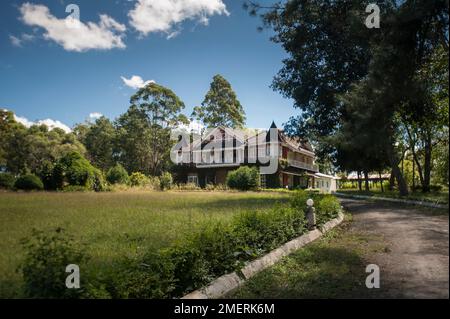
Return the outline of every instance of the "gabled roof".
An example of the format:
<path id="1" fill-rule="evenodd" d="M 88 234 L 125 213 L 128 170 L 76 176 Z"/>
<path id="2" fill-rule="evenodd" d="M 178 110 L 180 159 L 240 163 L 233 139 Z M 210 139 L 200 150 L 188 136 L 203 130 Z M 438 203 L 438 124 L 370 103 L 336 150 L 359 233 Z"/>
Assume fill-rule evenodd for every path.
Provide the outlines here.
<path id="1" fill-rule="evenodd" d="M 210 131 L 207 135 L 197 139 L 193 141 L 192 146 L 195 147 L 199 146 L 199 142 L 200 143 L 208 141 L 208 136 L 216 136 L 224 132 L 229 136 L 235 137 L 237 142 L 244 144 L 247 142 L 254 145 L 255 143 L 262 144 L 270 141 L 270 130 L 266 133 L 257 133 L 253 135 L 247 136 L 244 132 L 230 128 L 220 126 Z M 278 141 L 283 145 L 289 147 L 292 151 L 301 152 L 311 156 L 315 156 L 314 151 L 310 143 L 303 139 L 294 137 L 290 137 L 284 134 L 283 130 L 277 128 L 275 122 L 272 122 L 270 129 L 276 129 L 278 134 Z"/>

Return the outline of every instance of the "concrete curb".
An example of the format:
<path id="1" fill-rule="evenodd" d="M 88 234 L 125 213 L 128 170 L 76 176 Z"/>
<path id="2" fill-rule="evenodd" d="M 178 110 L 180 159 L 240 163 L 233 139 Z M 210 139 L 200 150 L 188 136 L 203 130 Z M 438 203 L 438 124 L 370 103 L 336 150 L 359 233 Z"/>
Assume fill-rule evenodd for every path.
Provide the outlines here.
<path id="1" fill-rule="evenodd" d="M 363 200 L 370 199 L 379 201 L 383 201 L 395 203 L 401 203 L 411 205 L 421 206 L 435 208 L 448 209 L 449 207 L 448 205 L 435 203 L 427 201 L 418 201 L 402 199 L 394 198 L 381 197 L 371 196 L 360 195 L 348 194 L 337 192 L 333 194 L 338 197 L 357 199 L 365 199 Z"/>
<path id="2" fill-rule="evenodd" d="M 251 262 L 240 270 L 240 276 L 235 272 L 219 277 L 207 286 L 190 293 L 180 299 L 215 299 L 220 298 L 243 284 L 247 280 L 263 270 L 273 265 L 284 257 L 314 241 L 330 230 L 342 223 L 344 219 L 344 215 L 340 212 L 338 217 L 328 222 L 320 228 L 309 232 L 289 242 L 261 257 Z"/>

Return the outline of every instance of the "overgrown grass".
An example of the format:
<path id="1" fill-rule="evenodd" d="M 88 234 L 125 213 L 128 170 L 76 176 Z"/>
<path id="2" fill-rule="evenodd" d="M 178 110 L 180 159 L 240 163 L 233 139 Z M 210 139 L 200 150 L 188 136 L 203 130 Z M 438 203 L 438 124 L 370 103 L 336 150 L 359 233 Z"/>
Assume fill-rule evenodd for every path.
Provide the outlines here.
<path id="1" fill-rule="evenodd" d="M 442 191 L 425 193 L 419 192 L 414 192 L 410 193 L 407 197 L 401 197 L 397 191 L 392 191 L 386 190 L 382 193 L 381 190 L 361 191 L 353 189 L 340 189 L 338 192 L 349 194 L 360 195 L 375 197 L 398 198 L 420 201 L 424 201 L 436 203 L 441 204 L 449 204 L 449 193 L 448 189 Z"/>
<path id="2" fill-rule="evenodd" d="M 364 259 L 370 254 L 384 252 L 387 248 L 381 237 L 348 230 L 350 214 L 343 225 L 327 234 L 320 240 L 294 253 L 268 269 L 258 274 L 236 291 L 229 295 L 228 298 L 260 299 L 273 298 L 278 299 L 355 298 L 366 298 L 377 297 L 377 291 L 366 289 L 365 282 L 366 275 L 365 268 L 369 262 Z"/>
<path id="3" fill-rule="evenodd" d="M 16 270 L 23 259 L 20 240 L 30 235 L 32 229 L 47 230 L 58 227 L 63 227 L 78 241 L 86 243 L 90 259 L 90 267 L 92 271 L 113 270 L 114 262 L 124 256 L 132 257 L 168 246 L 175 241 L 194 232 L 206 222 L 229 222 L 235 214 L 250 210 L 264 211 L 269 210 L 275 205 L 285 205 L 290 194 L 279 193 L 182 192 L 141 192 L 98 193 L 0 193 L 0 298 L 20 297 L 22 293 L 20 290 L 22 279 Z"/>

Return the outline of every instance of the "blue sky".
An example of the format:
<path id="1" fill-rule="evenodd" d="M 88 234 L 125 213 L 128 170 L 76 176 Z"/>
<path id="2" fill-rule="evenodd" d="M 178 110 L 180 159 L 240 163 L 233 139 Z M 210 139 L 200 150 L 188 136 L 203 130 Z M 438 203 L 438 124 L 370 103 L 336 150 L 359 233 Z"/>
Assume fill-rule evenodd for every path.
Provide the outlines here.
<path id="1" fill-rule="evenodd" d="M 201 103 L 213 76 L 220 73 L 230 81 L 247 113 L 247 126 L 252 127 L 268 127 L 273 119 L 280 125 L 296 113 L 291 102 L 269 87 L 273 77 L 281 67 L 281 61 L 286 56 L 281 47 L 269 41 L 269 31 L 258 32 L 259 19 L 250 17 L 242 8 L 242 0 L 143 0 L 136 1 L 80 0 L 35 1 L 1 1 L 0 9 L 0 107 L 12 110 L 18 115 L 34 121 L 48 118 L 58 120 L 70 126 L 84 121 L 92 113 L 100 113 L 112 119 L 125 112 L 129 105 L 129 98 L 135 90 L 125 84 L 121 77 L 129 79 L 133 76 L 139 76 L 145 81 L 152 80 L 173 90 L 186 104 L 185 114 L 189 116 L 193 108 Z M 99 37 L 90 39 L 92 34 L 72 36 L 57 24 L 67 16 L 66 6 L 71 3 L 77 4 L 80 10 L 80 20 L 84 27 L 89 22 L 96 23 Z M 170 1 L 178 11 L 167 10 L 165 1 Z M 149 4 L 156 4 L 162 13 L 153 10 Z M 99 14 L 108 15 L 101 24 Z"/>

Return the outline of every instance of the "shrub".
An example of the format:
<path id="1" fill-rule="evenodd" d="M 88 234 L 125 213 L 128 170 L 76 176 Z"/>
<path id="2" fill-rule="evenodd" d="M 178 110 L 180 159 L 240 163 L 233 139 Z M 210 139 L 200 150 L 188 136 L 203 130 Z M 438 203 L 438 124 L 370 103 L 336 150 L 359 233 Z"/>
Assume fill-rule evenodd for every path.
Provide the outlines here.
<path id="1" fill-rule="evenodd" d="M 150 180 L 147 176 L 143 174 L 138 172 L 135 172 L 130 175 L 129 182 L 132 187 L 144 187 L 149 185 L 150 184 Z"/>
<path id="2" fill-rule="evenodd" d="M 111 184 L 127 184 L 129 179 L 128 173 L 127 172 L 124 167 L 120 164 L 117 164 L 109 170 L 106 177 L 108 182 Z"/>
<path id="3" fill-rule="evenodd" d="M 82 264 L 86 259 L 84 252 L 74 244 L 72 238 L 66 235 L 63 229 L 57 228 L 50 234 L 46 234 L 41 231 L 33 230 L 30 238 L 22 240 L 22 244 L 25 252 L 25 257 L 20 269 L 22 273 L 24 281 L 24 288 L 26 296 L 32 298 L 80 298 L 84 292 L 82 283 L 80 289 L 68 289 L 65 284 L 68 273 L 65 272 L 67 266 L 71 264 L 77 264 L 82 270 Z M 83 279 L 82 275 L 79 279 Z"/>
<path id="4" fill-rule="evenodd" d="M 106 190 L 107 188 L 106 181 L 105 183 L 105 178 L 103 174 L 103 172 L 98 169 L 94 168 L 93 172 L 92 183 L 92 189 L 97 192 L 101 192 Z"/>
<path id="5" fill-rule="evenodd" d="M 0 173 L 0 189 L 12 189 L 14 185 L 15 181 L 15 177 L 12 174 L 8 173 Z"/>
<path id="6" fill-rule="evenodd" d="M 194 191 L 202 189 L 194 183 L 187 183 L 185 184 L 178 184 L 174 189 L 181 191 Z"/>
<path id="7" fill-rule="evenodd" d="M 164 191 L 164 190 L 168 190 L 171 189 L 173 183 L 173 179 L 171 174 L 169 172 L 164 172 L 160 178 L 160 189 Z"/>
<path id="8" fill-rule="evenodd" d="M 323 225 L 328 221 L 332 219 L 337 218 L 339 213 L 341 209 L 341 206 L 337 198 L 332 195 L 323 195 L 315 204 L 317 220 L 317 225 Z"/>
<path id="9" fill-rule="evenodd" d="M 53 176 L 54 164 L 49 161 L 45 161 L 43 162 L 41 171 L 39 175 L 44 185 L 44 189 L 49 190 L 55 190 L 56 188 L 55 181 Z"/>
<path id="10" fill-rule="evenodd" d="M 258 169 L 256 167 L 250 168 L 251 167 L 242 166 L 236 170 L 229 173 L 227 177 L 227 184 L 230 188 L 245 191 L 258 189 L 260 186 L 260 178 Z"/>
<path id="11" fill-rule="evenodd" d="M 25 190 L 29 191 L 34 190 L 43 190 L 44 186 L 40 178 L 35 175 L 31 174 L 30 174 L 19 177 L 18 179 L 17 179 L 14 185 L 15 188 L 21 190 Z"/>
<path id="12" fill-rule="evenodd" d="M 62 189 L 68 185 L 85 187 L 89 190 L 100 190 L 104 187 L 101 172 L 90 164 L 89 161 L 80 154 L 76 152 L 71 152 L 60 159 L 53 168 L 53 178 L 56 189 Z"/>

